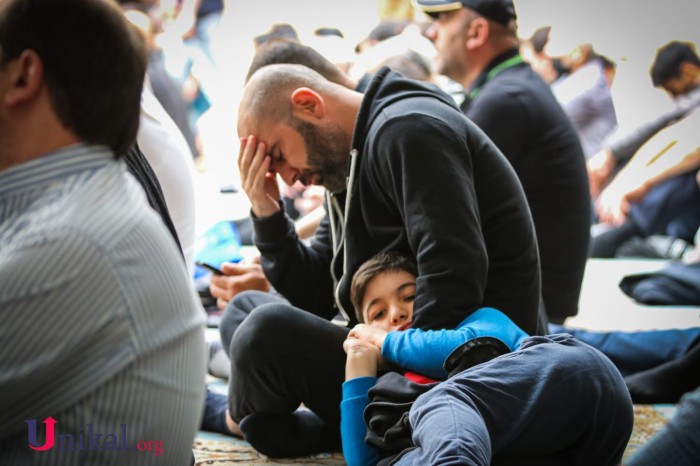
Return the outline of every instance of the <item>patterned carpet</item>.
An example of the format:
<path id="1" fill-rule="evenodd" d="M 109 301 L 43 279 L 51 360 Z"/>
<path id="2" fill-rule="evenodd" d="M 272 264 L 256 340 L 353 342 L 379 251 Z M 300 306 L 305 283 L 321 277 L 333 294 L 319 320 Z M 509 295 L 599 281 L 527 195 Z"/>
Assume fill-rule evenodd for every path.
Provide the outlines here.
<path id="1" fill-rule="evenodd" d="M 272 465 L 299 464 L 310 465 L 345 465 L 342 454 L 338 453 L 330 454 L 320 454 L 309 457 L 290 459 L 271 459 L 257 452 L 247 443 L 238 439 L 206 433 L 200 433 L 193 447 L 196 459 L 195 466 L 207 466 L 254 465 L 261 464 Z"/>
<path id="2" fill-rule="evenodd" d="M 345 465 L 342 454 L 323 454 L 310 457 L 291 459 L 271 459 L 258 453 L 247 443 L 238 439 L 221 435 L 204 432 L 200 432 L 194 444 L 194 451 L 196 459 L 196 466 L 237 466 L 248 464 L 284 465 L 289 464 L 320 465 Z M 665 425 L 673 411 L 673 407 L 667 406 L 649 406 L 639 405 L 634 408 L 635 424 L 624 458 L 628 458 L 633 452 L 646 442 L 660 429 Z"/>

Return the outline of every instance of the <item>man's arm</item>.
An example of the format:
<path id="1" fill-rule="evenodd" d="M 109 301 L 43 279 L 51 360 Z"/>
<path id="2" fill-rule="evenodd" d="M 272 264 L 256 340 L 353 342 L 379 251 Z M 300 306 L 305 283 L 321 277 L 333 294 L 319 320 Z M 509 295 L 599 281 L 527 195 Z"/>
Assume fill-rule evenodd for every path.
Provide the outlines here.
<path id="1" fill-rule="evenodd" d="M 623 136 L 617 136 L 609 143 L 608 150 L 614 164 L 618 165 L 627 163 L 642 146 L 660 131 L 669 125 L 676 122 L 681 118 L 687 114 L 690 109 L 686 107 L 677 107 L 640 126 Z"/>
<path id="2" fill-rule="evenodd" d="M 277 291 L 284 295 L 293 305 L 328 319 L 334 317 L 333 302 L 333 286 L 330 271 L 330 264 L 333 254 L 330 237 L 330 227 L 327 216 L 322 220 L 310 245 L 304 244 L 297 235 L 293 221 L 285 213 L 280 198 L 280 192 L 275 173 L 270 171 L 270 157 L 266 153 L 265 144 L 252 137 L 242 138 L 238 162 L 243 190 L 251 202 L 251 215 L 255 232 L 255 244 L 261 254 L 261 263 L 266 276 Z"/>
<path id="3" fill-rule="evenodd" d="M 127 304 L 122 294 L 116 291 L 118 280 L 111 265 L 90 239 L 70 232 L 53 232 L 51 237 L 28 239 L 25 247 L 15 248 L 11 254 L 0 259 L 0 345 L 4 349 L 0 363 L 0 439 L 27 429 L 24 419 L 53 416 L 84 397 L 112 375 L 135 360 L 134 349 L 125 344 L 108 353 L 103 352 L 104 341 L 129 341 L 133 330 L 125 317 Z M 77 256 L 91 267 L 70 267 Z"/>
<path id="4" fill-rule="evenodd" d="M 601 221 L 620 225 L 627 217 L 631 204 L 640 201 L 655 186 L 675 176 L 697 169 L 700 165 L 700 142 L 695 135 L 697 126 L 700 122 L 700 111 L 667 129 L 658 134 L 642 147 L 627 165 L 604 190 L 601 194 L 596 205 L 596 209 Z"/>
<path id="5" fill-rule="evenodd" d="M 692 108 L 688 106 L 682 106 L 665 113 L 624 135 L 616 135 L 611 138 L 609 144 L 587 161 L 587 168 L 592 198 L 597 198 L 607 183 L 616 167 L 626 165 L 639 149 L 660 131 L 684 117 Z"/>

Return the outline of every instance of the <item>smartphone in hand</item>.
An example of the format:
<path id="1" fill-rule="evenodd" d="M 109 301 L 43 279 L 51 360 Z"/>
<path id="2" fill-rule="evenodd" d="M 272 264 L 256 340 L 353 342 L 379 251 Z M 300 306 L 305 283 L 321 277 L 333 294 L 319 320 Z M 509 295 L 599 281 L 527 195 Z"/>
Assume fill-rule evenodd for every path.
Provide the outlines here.
<path id="1" fill-rule="evenodd" d="M 197 265 L 212 272 L 213 274 L 218 275 L 224 275 L 222 271 L 218 268 L 210 264 L 204 262 L 198 261 L 197 260 L 196 265 Z"/>

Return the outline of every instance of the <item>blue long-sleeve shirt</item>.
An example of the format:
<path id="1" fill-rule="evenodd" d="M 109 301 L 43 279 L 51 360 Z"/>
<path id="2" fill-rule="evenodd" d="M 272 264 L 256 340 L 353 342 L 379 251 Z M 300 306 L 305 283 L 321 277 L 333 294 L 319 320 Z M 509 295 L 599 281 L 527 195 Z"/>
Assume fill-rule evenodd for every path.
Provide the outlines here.
<path id="1" fill-rule="evenodd" d="M 492 308 L 481 308 L 467 317 L 453 330 L 430 330 L 412 329 L 388 332 L 382 348 L 382 355 L 385 359 L 405 368 L 433 378 L 445 379 L 447 374 L 443 367 L 444 362 L 451 352 L 468 341 L 481 337 L 494 337 L 506 344 L 511 351 L 516 350 L 528 335 L 500 311 Z M 346 381 L 343 385 L 343 398 L 341 404 L 341 432 L 343 451 L 348 466 L 365 465 L 375 465 L 380 459 L 378 452 L 365 443 L 366 428 L 363 417 L 364 408 L 369 404 L 368 391 L 377 382 L 377 377 L 359 377 Z"/>

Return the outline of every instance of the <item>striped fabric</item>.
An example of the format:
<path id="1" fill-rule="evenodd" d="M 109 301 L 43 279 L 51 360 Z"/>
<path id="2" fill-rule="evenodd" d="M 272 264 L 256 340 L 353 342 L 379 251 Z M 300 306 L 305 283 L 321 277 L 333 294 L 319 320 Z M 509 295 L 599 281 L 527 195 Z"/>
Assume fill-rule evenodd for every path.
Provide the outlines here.
<path id="1" fill-rule="evenodd" d="M 140 187 L 106 148 L 78 144 L 0 172 L 0 463 L 10 465 L 185 465 L 190 463 L 192 442 L 199 423 L 204 391 L 205 353 L 203 333 L 204 315 L 187 275 L 175 243 L 148 204 Z M 47 451 L 34 451 L 29 445 L 30 424 L 24 421 L 36 420 L 37 446 L 45 442 L 45 418 L 55 418 L 55 446 Z"/>

